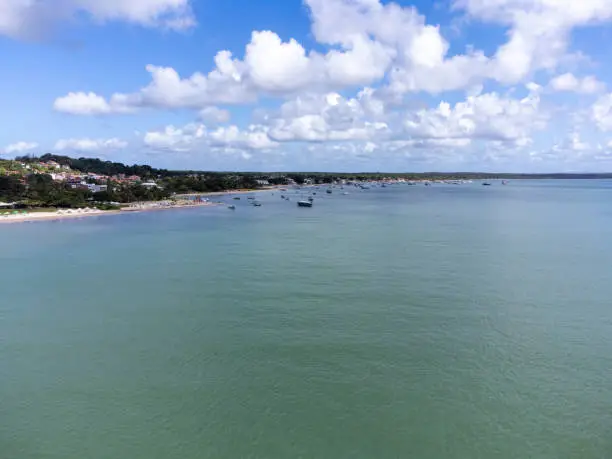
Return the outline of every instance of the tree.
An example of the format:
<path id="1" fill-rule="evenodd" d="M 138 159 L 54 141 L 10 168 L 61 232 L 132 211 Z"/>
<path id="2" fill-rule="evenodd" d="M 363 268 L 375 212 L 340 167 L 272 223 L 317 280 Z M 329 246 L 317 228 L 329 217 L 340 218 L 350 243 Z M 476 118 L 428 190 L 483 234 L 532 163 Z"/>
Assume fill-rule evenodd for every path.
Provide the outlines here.
<path id="1" fill-rule="evenodd" d="M 21 199 L 24 193 L 26 188 L 24 184 L 16 177 L 12 176 L 6 176 L 2 175 L 4 176 L 0 176 L 0 200 L 4 201 L 13 202 Z"/>

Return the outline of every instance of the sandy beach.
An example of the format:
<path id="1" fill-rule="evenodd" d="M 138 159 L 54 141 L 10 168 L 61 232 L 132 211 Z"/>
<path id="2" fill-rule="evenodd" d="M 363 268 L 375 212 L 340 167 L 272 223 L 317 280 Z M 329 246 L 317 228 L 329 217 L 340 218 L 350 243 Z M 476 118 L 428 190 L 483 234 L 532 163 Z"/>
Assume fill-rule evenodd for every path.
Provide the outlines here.
<path id="1" fill-rule="evenodd" d="M 160 201 L 137 203 L 133 203 L 119 210 L 105 211 L 94 209 L 69 209 L 52 212 L 30 212 L 26 214 L 12 214 L 4 216 L 0 216 L 0 224 L 61 220 L 67 220 L 132 213 L 203 207 L 224 205 L 220 202 L 207 201 L 201 202 L 189 201 L 183 198 L 196 196 L 204 198 L 209 197 L 217 197 L 240 194 L 249 194 L 274 191 L 283 187 L 275 186 L 254 190 L 247 189 L 243 190 L 230 190 L 221 192 L 195 193 L 184 194 L 175 196 L 179 201 Z"/>
<path id="2" fill-rule="evenodd" d="M 76 219 L 110 215 L 116 215 L 122 213 L 122 211 L 111 211 L 91 210 L 93 211 L 85 212 L 61 213 L 57 212 L 32 212 L 25 214 L 19 214 L 4 216 L 0 216 L 0 224 L 21 223 L 25 222 L 48 221 L 53 220 Z"/>
<path id="3" fill-rule="evenodd" d="M 4 216 L 0 216 L 0 224 L 6 224 L 45 221 L 66 220 L 105 216 L 155 211 L 216 206 L 222 204 L 212 202 L 172 204 L 165 204 L 161 202 L 149 202 L 130 205 L 119 210 L 105 211 L 94 209 L 90 209 L 86 211 L 78 209 L 71 209 L 52 212 L 32 212 L 25 214 L 12 214 Z"/>

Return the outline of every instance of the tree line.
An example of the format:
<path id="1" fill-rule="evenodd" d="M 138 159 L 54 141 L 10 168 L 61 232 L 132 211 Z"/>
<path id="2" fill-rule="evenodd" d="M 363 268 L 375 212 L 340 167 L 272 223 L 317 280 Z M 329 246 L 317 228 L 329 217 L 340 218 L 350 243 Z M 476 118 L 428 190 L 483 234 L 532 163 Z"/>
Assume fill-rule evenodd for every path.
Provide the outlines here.
<path id="1" fill-rule="evenodd" d="M 16 175 L 0 175 L 0 202 L 15 202 L 24 207 L 82 207 L 88 205 L 106 205 L 110 203 L 127 203 L 139 201 L 150 201 L 166 199 L 175 194 L 218 192 L 239 189 L 256 189 L 260 187 L 259 180 L 266 180 L 272 185 L 302 184 L 308 181 L 315 184 L 328 184 L 338 180 L 367 181 L 392 177 L 413 180 L 436 179 L 440 180 L 463 179 L 484 179 L 555 178 L 560 179 L 585 178 L 612 178 L 612 174 L 500 174 L 478 173 L 337 173 L 315 172 L 265 173 L 206 172 L 196 171 L 172 171 L 164 169 L 157 169 L 147 165 L 129 165 L 92 158 L 72 158 L 65 156 L 46 154 L 39 157 L 17 157 L 16 161 L 30 163 L 54 161 L 76 171 L 112 177 L 117 175 L 138 176 L 144 181 L 155 180 L 159 187 L 145 187 L 138 183 L 124 184 L 109 180 L 107 184 L 107 191 L 94 193 L 82 187 L 72 187 L 63 182 L 53 180 L 50 175 L 42 173 L 31 173 L 23 177 Z"/>

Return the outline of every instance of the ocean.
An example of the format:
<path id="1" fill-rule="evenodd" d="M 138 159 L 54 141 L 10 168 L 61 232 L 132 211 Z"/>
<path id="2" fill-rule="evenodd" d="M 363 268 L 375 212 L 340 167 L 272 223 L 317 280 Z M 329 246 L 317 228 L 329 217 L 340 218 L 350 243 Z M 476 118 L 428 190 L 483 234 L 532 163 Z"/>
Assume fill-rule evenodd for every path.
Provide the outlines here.
<path id="1" fill-rule="evenodd" d="M 540 459 L 610 459 L 612 453 L 612 181 L 561 180 L 459 185 L 392 186 L 361 191 L 335 189 L 331 196 L 319 189 L 313 208 L 297 208 L 299 194 L 289 190 L 290 202 L 280 199 L 281 192 L 260 194 L 261 207 L 251 207 L 243 195 L 233 212 L 224 206 L 0 226 L 0 459 L 287 459 L 291 458 Z"/>

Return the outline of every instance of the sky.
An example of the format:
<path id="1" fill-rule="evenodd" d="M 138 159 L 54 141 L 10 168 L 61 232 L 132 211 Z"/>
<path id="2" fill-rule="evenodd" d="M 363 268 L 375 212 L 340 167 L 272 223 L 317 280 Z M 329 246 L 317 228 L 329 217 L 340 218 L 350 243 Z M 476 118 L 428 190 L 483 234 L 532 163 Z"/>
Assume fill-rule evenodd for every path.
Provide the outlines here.
<path id="1" fill-rule="evenodd" d="M 54 153 L 76 157 L 91 157 L 177 169 L 260 171 L 358 171 L 413 172 L 438 171 L 561 172 L 612 172 L 612 63 L 609 44 L 612 40 L 612 0 L 213 0 L 0 0 L 0 156 L 5 158 L 31 154 Z"/>

